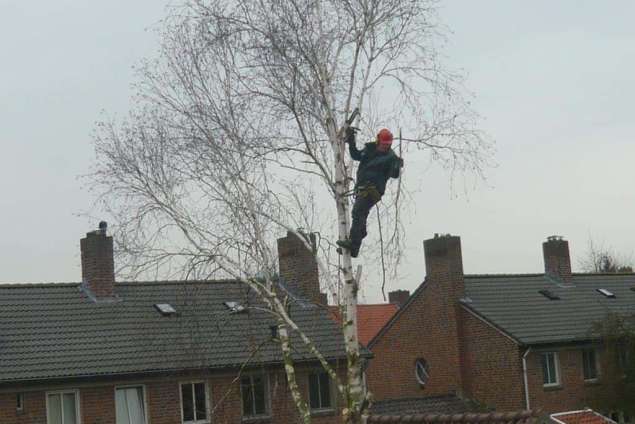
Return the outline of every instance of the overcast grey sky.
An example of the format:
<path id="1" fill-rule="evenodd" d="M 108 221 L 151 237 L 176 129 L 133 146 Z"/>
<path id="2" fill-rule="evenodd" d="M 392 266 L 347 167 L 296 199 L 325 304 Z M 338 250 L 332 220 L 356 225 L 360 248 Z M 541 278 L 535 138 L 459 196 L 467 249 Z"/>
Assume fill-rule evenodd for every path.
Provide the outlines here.
<path id="1" fill-rule="evenodd" d="M 422 240 L 437 232 L 461 235 L 466 273 L 542 272 L 541 242 L 550 234 L 564 235 L 570 242 L 573 262 L 586 251 L 589 235 L 630 256 L 635 250 L 634 193 L 635 120 L 633 116 L 635 93 L 635 2 L 627 0 L 596 1 L 444 0 L 441 13 L 444 21 L 453 31 L 447 51 L 449 63 L 468 72 L 467 85 L 476 95 L 475 109 L 485 118 L 482 127 L 497 141 L 497 168 L 490 170 L 487 183 L 467 192 L 451 188 L 446 173 L 434 167 L 426 171 L 416 198 L 416 214 L 408 225 L 408 253 L 400 288 L 414 289 L 424 276 Z M 78 240 L 97 223 L 98 211 L 94 220 L 76 214 L 90 209 L 91 197 L 77 177 L 88 172 L 94 156 L 90 135 L 101 109 L 122 116 L 129 110 L 130 84 L 133 80 L 132 66 L 142 57 L 154 54 L 157 39 L 148 29 L 162 18 L 166 2 L 155 0 L 119 1 L 40 1 L 0 0 L 0 230 L 0 281 L 78 281 L 80 277 Z M 378 301 L 377 287 L 371 283 L 363 292 L 367 301 Z"/>

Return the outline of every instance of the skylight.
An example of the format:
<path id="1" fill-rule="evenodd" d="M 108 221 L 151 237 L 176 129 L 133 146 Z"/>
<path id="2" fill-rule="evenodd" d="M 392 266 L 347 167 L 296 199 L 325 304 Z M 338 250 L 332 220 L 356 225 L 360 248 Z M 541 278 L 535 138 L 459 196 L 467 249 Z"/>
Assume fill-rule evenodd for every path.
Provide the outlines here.
<path id="1" fill-rule="evenodd" d="M 550 300 L 560 300 L 560 297 L 556 294 L 550 291 L 551 290 L 539 290 L 539 293 Z"/>
<path id="2" fill-rule="evenodd" d="M 246 308 L 238 302 L 232 301 L 227 301 L 222 303 L 229 309 L 231 313 L 237 313 L 245 311 Z"/>
<path id="3" fill-rule="evenodd" d="M 161 314 L 165 316 L 177 314 L 175 308 L 171 305 L 167 303 L 160 303 L 158 304 L 154 304 L 154 306 Z"/>
<path id="4" fill-rule="evenodd" d="M 606 289 L 601 288 L 595 290 L 608 298 L 615 298 L 615 296 L 613 293 Z"/>

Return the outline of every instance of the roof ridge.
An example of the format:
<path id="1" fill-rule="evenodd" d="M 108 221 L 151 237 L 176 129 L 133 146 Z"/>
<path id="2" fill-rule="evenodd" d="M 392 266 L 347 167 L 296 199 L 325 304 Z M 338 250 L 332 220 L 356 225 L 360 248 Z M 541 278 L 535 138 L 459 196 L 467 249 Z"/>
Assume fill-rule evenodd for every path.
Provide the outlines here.
<path id="1" fill-rule="evenodd" d="M 544 276 L 546 273 L 486 273 L 484 274 L 464 274 L 464 278 L 469 278 L 492 277 L 497 277 L 501 278 L 506 277 L 535 277 Z"/>
<path id="2" fill-rule="evenodd" d="M 236 279 L 218 279 L 214 280 L 156 280 L 134 281 L 127 281 L 115 282 L 115 284 L 120 285 L 152 285 L 175 284 L 212 284 L 231 283 L 240 284 L 241 282 Z"/>
<path id="3" fill-rule="evenodd" d="M 189 283 L 196 284 L 227 284 L 231 283 L 239 284 L 241 281 L 234 279 L 219 279 L 217 280 L 177 280 L 131 281 L 116 281 L 115 284 L 119 286 L 126 285 L 158 285 L 181 284 L 185 284 Z M 77 286 L 81 284 L 81 282 L 0 282 L 0 288 L 20 288 L 49 287 L 53 288 Z"/>
<path id="4" fill-rule="evenodd" d="M 76 286 L 82 283 L 79 282 L 2 282 L 0 284 L 0 288 L 13 288 L 36 287 L 63 287 Z"/>

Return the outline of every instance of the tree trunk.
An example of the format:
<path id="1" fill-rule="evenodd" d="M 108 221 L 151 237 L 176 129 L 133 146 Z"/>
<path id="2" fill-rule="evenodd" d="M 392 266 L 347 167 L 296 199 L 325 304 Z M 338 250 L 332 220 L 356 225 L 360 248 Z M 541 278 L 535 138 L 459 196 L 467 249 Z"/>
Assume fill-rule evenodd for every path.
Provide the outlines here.
<path id="1" fill-rule="evenodd" d="M 343 321 L 342 325 L 347 355 L 347 381 L 348 379 L 346 406 L 342 412 L 345 424 L 356 424 L 361 423 L 362 409 L 364 402 L 364 395 L 357 327 L 357 305 L 358 283 L 353 276 L 351 255 L 349 249 L 342 249 L 342 271 L 344 280 L 343 295 Z M 350 226 L 349 211 L 349 204 L 347 194 L 349 186 L 349 180 L 345 166 L 345 143 L 337 137 L 337 133 L 333 127 L 332 132 L 336 141 L 333 145 L 335 158 L 335 197 L 338 221 L 338 235 L 340 240 L 348 239 Z"/>
<path id="2" fill-rule="evenodd" d="M 284 362 L 288 385 L 292 395 L 292 397 L 298 411 L 302 423 L 307 424 L 311 424 L 311 418 L 310 411 L 306 402 L 303 400 L 297 383 L 294 364 L 292 358 L 287 327 L 283 321 L 279 319 L 278 331 Z"/>

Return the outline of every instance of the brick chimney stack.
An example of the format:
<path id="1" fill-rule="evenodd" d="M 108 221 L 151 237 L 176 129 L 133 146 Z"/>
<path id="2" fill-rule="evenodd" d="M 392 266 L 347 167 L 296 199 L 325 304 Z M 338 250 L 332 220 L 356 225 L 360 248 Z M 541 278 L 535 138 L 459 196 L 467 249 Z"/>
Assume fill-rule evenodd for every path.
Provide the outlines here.
<path id="1" fill-rule="evenodd" d="M 545 271 L 545 273 L 553 276 L 561 280 L 566 283 L 572 283 L 572 278 L 571 265 L 568 241 L 563 239 L 563 236 L 549 236 L 546 241 L 542 243 Z"/>
<path id="2" fill-rule="evenodd" d="M 320 292 L 318 264 L 316 258 L 317 246 L 315 233 L 306 234 L 299 232 L 306 240 L 311 248 L 308 248 L 303 240 L 299 239 L 296 233 L 288 232 L 286 237 L 280 238 L 277 241 L 280 275 L 286 283 L 292 290 L 297 289 L 298 294 L 313 302 L 326 305 L 328 303 L 326 294 Z"/>
<path id="3" fill-rule="evenodd" d="M 460 237 L 456 236 L 435 234 L 434 238 L 424 241 L 424 247 L 426 267 L 425 292 L 423 296 L 427 299 L 424 307 L 429 309 L 427 325 L 433 329 L 442 329 L 435 336 L 435 342 L 440 346 L 444 346 L 444 357 L 428 357 L 430 368 L 446 369 L 443 377 L 447 390 L 460 392 L 463 386 L 462 381 L 462 372 L 460 328 L 461 311 L 460 300 L 465 297 L 465 290 Z"/>
<path id="4" fill-rule="evenodd" d="M 99 225 L 99 229 L 86 234 L 86 237 L 80 240 L 82 275 L 82 290 L 88 297 L 97 302 L 104 301 L 111 301 L 116 300 L 114 289 L 115 278 L 114 273 L 113 240 L 111 236 L 107 236 L 107 223 L 103 221 Z"/>
<path id="5" fill-rule="evenodd" d="M 410 297 L 410 292 L 407 290 L 395 290 L 397 291 L 392 291 L 388 293 L 389 297 L 389 303 L 393 303 L 398 305 L 398 307 L 402 307 Z"/>
<path id="6" fill-rule="evenodd" d="M 444 235 L 435 234 L 434 238 L 430 239 L 424 241 L 424 247 L 427 279 L 429 279 L 436 284 L 442 284 L 448 287 L 448 293 L 456 300 L 464 296 L 464 280 L 460 237 L 448 234 Z"/>

